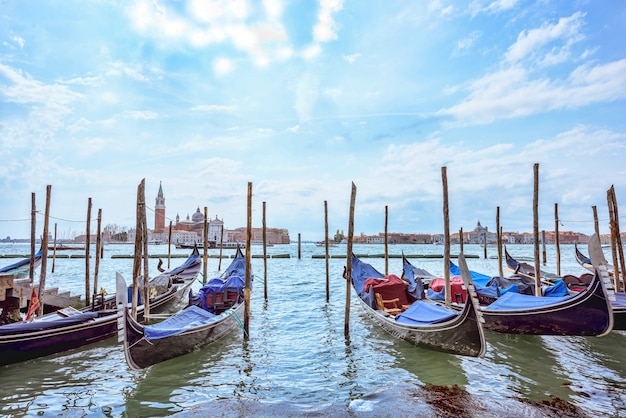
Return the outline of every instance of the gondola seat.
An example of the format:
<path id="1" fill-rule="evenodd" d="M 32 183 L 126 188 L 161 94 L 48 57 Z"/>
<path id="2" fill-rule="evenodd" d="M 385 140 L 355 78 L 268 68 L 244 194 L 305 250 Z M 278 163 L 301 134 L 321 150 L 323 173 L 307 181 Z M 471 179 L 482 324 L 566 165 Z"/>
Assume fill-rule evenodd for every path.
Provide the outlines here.
<path id="1" fill-rule="evenodd" d="M 377 308 L 382 311 L 386 312 L 392 315 L 395 315 L 403 311 L 398 306 L 399 298 L 397 298 L 386 300 L 383 299 L 381 293 L 375 293 Z"/>

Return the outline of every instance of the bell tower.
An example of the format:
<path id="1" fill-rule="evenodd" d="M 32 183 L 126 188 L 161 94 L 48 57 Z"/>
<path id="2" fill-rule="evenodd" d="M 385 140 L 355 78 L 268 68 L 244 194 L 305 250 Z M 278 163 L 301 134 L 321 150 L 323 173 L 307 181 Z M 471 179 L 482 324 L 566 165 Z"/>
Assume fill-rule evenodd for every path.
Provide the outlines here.
<path id="1" fill-rule="evenodd" d="M 161 233 L 165 232 L 165 200 L 162 188 L 161 182 L 160 184 L 155 204 L 155 220 L 154 233 Z"/>

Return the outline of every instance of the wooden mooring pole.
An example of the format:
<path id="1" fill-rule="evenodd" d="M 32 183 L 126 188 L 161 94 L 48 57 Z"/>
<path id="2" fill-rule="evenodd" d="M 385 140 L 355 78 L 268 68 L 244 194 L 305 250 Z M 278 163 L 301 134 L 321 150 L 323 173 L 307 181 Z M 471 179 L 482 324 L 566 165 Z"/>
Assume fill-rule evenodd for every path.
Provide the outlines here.
<path id="1" fill-rule="evenodd" d="M 615 192 L 613 184 L 607 193 L 607 197 L 609 208 L 611 230 L 614 268 L 614 284 L 616 291 L 626 291 L 626 269 L 624 263 L 624 255 L 619 222 L 619 212 Z M 621 274 L 621 280 L 624 287 L 620 286 L 620 272 Z"/>
<path id="2" fill-rule="evenodd" d="M 221 226 L 220 237 L 220 245 L 219 254 L 218 271 L 221 271 L 222 254 L 223 250 L 223 243 L 224 229 L 223 222 Z"/>
<path id="3" fill-rule="evenodd" d="M 497 228 L 496 235 L 497 246 L 498 268 L 498 275 L 503 278 L 502 251 L 502 235 L 500 223 L 500 209 L 499 205 L 496 209 L 496 230 Z"/>
<path id="4" fill-rule="evenodd" d="M 150 320 L 149 311 L 150 313 L 150 303 L 149 268 L 148 236 L 145 196 L 145 181 L 142 191 L 141 219 L 142 225 L 142 237 L 143 259 L 143 282 L 144 298 L 143 302 L 144 308 L 144 323 L 148 324 Z"/>
<path id="5" fill-rule="evenodd" d="M 40 279 L 38 296 L 40 304 L 37 311 L 37 316 L 42 316 L 45 302 L 45 294 L 44 294 L 46 278 L 47 266 L 48 238 L 48 234 L 50 211 L 51 185 L 47 185 L 46 190 L 46 197 L 44 223 L 42 241 L 42 254 L 40 270 Z"/>
<path id="6" fill-rule="evenodd" d="M 539 237 L 538 216 L 539 172 L 539 164 L 535 163 L 534 166 L 534 180 L 533 203 L 533 227 L 534 249 L 535 286 L 535 296 L 542 296 L 541 287 L 540 255 L 539 252 Z"/>
<path id="7" fill-rule="evenodd" d="M 29 275 L 29 279 L 30 287 L 32 288 L 34 284 L 34 276 L 35 254 L 36 228 L 36 194 L 31 192 L 31 236 L 30 243 L 31 251 L 30 258 Z"/>
<path id="8" fill-rule="evenodd" d="M 136 212 L 136 227 L 133 262 L 132 279 L 131 314 L 134 319 L 137 319 L 137 311 L 139 291 L 138 287 L 139 285 L 139 278 L 141 270 L 141 254 L 142 248 L 141 243 L 143 234 L 142 232 L 143 224 L 141 220 L 141 207 L 143 200 L 143 192 L 145 185 L 145 179 L 142 179 L 137 189 Z"/>
<path id="9" fill-rule="evenodd" d="M 98 287 L 99 269 L 100 259 L 102 247 L 101 230 L 102 214 L 102 210 L 103 209 L 99 208 L 97 218 L 97 229 L 96 246 L 95 257 L 94 278 L 93 291 L 94 295 L 98 293 Z"/>
<path id="10" fill-rule="evenodd" d="M 246 241 L 246 267 L 244 291 L 244 341 L 249 339 L 250 304 L 251 288 L 251 246 L 252 224 L 252 183 L 248 182 L 247 203 L 247 218 Z"/>
<path id="11" fill-rule="evenodd" d="M 91 219 L 92 199 L 88 197 L 87 213 L 86 228 L 85 251 L 85 306 L 89 306 L 91 303 L 91 294 L 90 271 L 90 227 Z"/>
<path id="12" fill-rule="evenodd" d="M 357 189 L 353 181 L 352 183 L 352 188 L 349 213 L 349 218 L 348 233 L 345 277 L 346 281 L 346 296 L 344 322 L 344 335 L 347 339 L 349 336 L 350 303 L 351 296 L 352 276 L 352 248 L 354 232 L 354 213 L 356 197 L 356 193 Z"/>
<path id="13" fill-rule="evenodd" d="M 329 265 L 329 242 L 328 219 L 328 206 L 327 201 L 324 201 L 324 217 L 325 221 L 324 225 L 325 237 L 325 262 L 326 284 L 326 302 L 328 303 L 330 299 L 330 288 Z"/>
<path id="14" fill-rule="evenodd" d="M 388 246 L 388 206 L 385 206 L 385 213 L 384 234 L 384 247 L 385 269 L 385 276 L 389 275 L 388 268 L 389 261 Z"/>
<path id="15" fill-rule="evenodd" d="M 205 205 L 204 209 L 203 242 L 203 279 L 202 283 L 206 285 L 207 279 L 208 271 L 208 209 Z"/>
<path id="16" fill-rule="evenodd" d="M 54 273 L 55 269 L 56 254 L 57 234 L 57 223 L 55 223 L 54 227 L 53 250 L 52 265 L 51 272 Z"/>
<path id="17" fill-rule="evenodd" d="M 445 305 L 449 307 L 451 304 L 451 294 L 450 271 L 450 241 L 449 218 L 448 192 L 447 175 L 447 169 L 445 165 L 441 169 L 443 192 L 443 208 L 444 230 L 444 269 L 445 291 Z"/>
<path id="18" fill-rule="evenodd" d="M 546 234 L 545 230 L 542 230 L 541 232 L 542 252 L 542 257 L 543 265 L 545 266 L 547 262 L 546 240 Z"/>
<path id="19" fill-rule="evenodd" d="M 169 223 L 168 234 L 168 260 L 167 267 L 168 271 L 170 269 L 171 253 L 172 230 L 172 223 L 171 219 Z"/>
<path id="20" fill-rule="evenodd" d="M 560 257 L 561 259 L 560 251 L 560 247 L 559 226 L 558 203 L 555 203 L 554 207 L 555 227 L 555 240 L 556 262 L 557 274 L 560 278 L 561 274 Z"/>
<path id="21" fill-rule="evenodd" d="M 263 244 L 263 249 L 264 271 L 264 300 L 267 301 L 268 299 L 267 275 L 267 242 L 266 219 L 266 203 L 264 200 L 262 203 L 262 212 Z"/>

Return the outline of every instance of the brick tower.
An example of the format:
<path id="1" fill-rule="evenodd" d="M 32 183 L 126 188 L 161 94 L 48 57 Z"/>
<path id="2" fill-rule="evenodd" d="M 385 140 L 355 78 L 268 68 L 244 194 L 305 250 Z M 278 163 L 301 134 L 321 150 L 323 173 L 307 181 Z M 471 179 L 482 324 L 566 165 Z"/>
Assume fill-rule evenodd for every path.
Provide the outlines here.
<path id="1" fill-rule="evenodd" d="M 156 198 L 155 207 L 155 220 L 154 233 L 161 233 L 165 232 L 165 199 L 164 197 L 161 182 L 160 184 L 158 194 Z"/>

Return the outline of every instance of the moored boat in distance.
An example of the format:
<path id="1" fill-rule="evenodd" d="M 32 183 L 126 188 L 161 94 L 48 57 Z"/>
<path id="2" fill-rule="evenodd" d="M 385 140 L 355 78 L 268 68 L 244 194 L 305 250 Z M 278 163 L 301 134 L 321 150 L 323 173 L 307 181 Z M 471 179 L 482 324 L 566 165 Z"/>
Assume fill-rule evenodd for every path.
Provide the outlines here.
<path id="1" fill-rule="evenodd" d="M 352 255 L 352 285 L 357 293 L 360 304 L 369 318 L 394 337 L 403 339 L 421 347 L 452 354 L 477 357 L 483 356 L 486 350 L 486 344 L 481 322 L 481 316 L 472 284 L 468 281 L 465 283 L 472 302 L 465 304 L 461 310 L 449 308 L 435 302 L 421 299 L 423 287 L 420 278 L 414 277 L 412 266 L 405 264 L 403 270 L 403 279 L 408 280 L 410 284 L 394 275 L 385 276 L 370 265 Z M 465 261 L 461 253 L 459 260 Z"/>
<path id="2" fill-rule="evenodd" d="M 117 292 L 119 309 L 118 340 L 123 343 L 126 361 L 132 369 L 143 369 L 164 361 L 180 356 L 209 345 L 229 333 L 241 323 L 240 318 L 244 311 L 244 292 L 246 269 L 246 260 L 240 248 L 238 248 L 236 255 L 223 275 L 212 279 L 199 290 L 198 294 L 190 298 L 190 303 L 184 309 L 161 322 L 153 325 L 143 325 L 133 319 L 128 310 L 124 292 Z M 123 277 L 119 273 L 116 278 L 118 289 L 124 289 L 126 285 Z"/>
<path id="3" fill-rule="evenodd" d="M 92 305 L 79 310 L 71 308 L 61 310 L 36 318 L 30 322 L 21 322 L 0 326 L 0 365 L 5 365 L 62 352 L 109 338 L 115 335 L 117 327 L 116 295 L 96 297 Z M 202 260 L 197 249 L 196 248 L 182 265 L 161 274 L 149 281 L 151 288 L 156 289 L 157 295 L 150 298 L 150 312 L 157 313 L 166 311 L 183 298 L 199 272 L 202 265 Z M 139 305 L 136 312 L 143 318 L 143 305 Z M 121 291 L 128 297 L 129 289 L 125 288 Z"/>
<path id="4" fill-rule="evenodd" d="M 604 281 L 597 270 L 587 287 L 578 292 L 568 291 L 562 296 L 537 296 L 533 294 L 522 294 L 512 290 L 502 294 L 498 289 L 498 295 L 494 302 L 480 308 L 485 320 L 485 328 L 496 332 L 517 334 L 548 335 L 602 336 L 608 334 L 614 327 L 614 317 L 610 300 Z M 522 268 L 529 268 L 518 262 L 519 267 L 513 269 L 520 274 Z M 515 259 L 509 255 L 508 262 L 517 263 Z"/>

